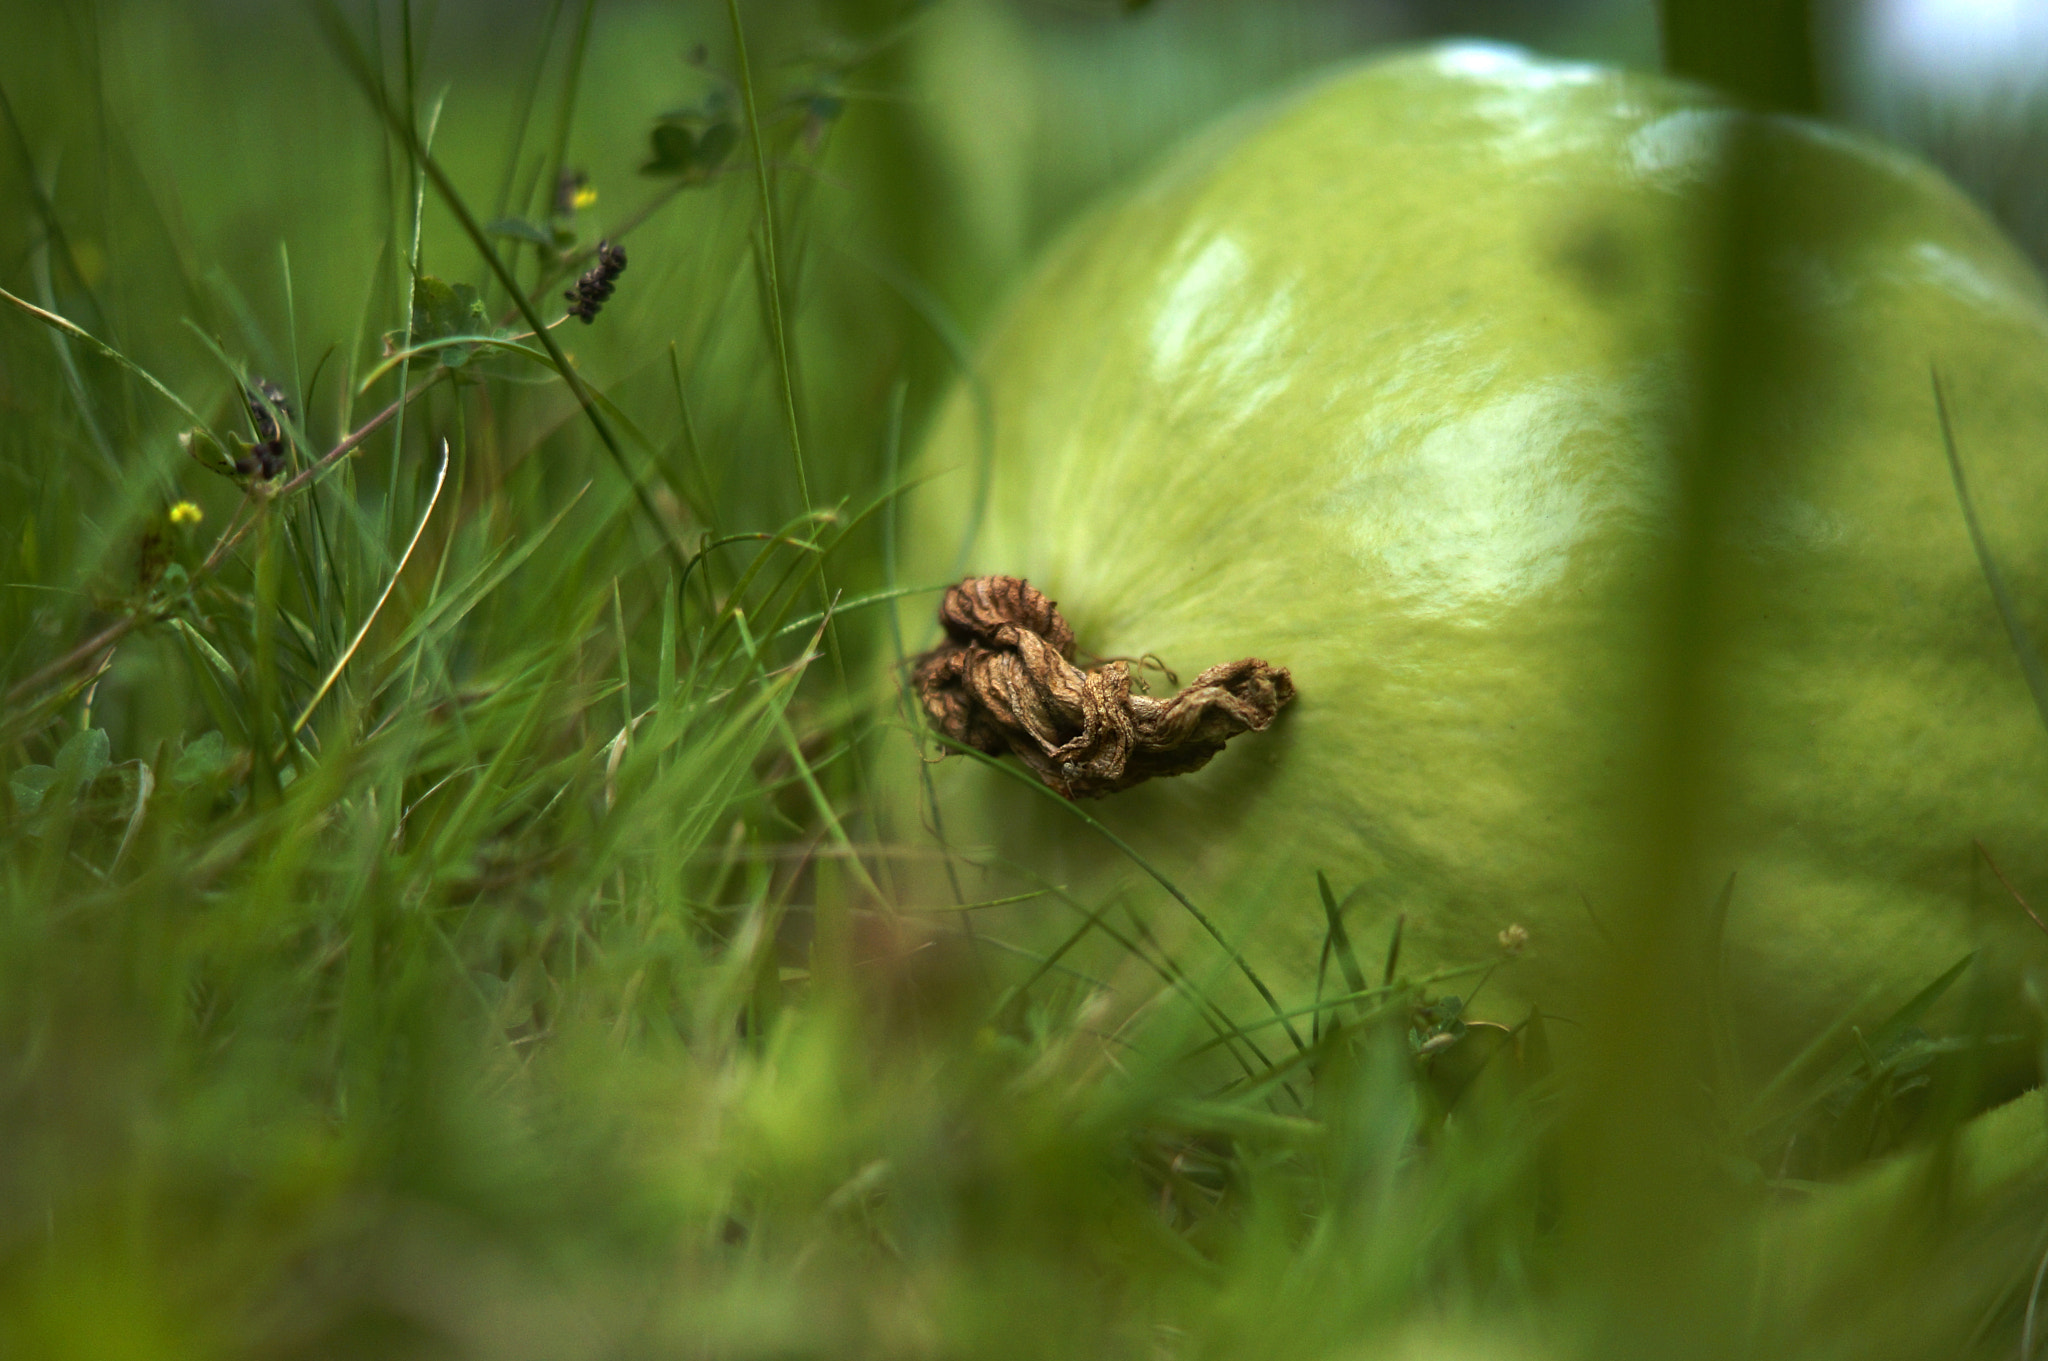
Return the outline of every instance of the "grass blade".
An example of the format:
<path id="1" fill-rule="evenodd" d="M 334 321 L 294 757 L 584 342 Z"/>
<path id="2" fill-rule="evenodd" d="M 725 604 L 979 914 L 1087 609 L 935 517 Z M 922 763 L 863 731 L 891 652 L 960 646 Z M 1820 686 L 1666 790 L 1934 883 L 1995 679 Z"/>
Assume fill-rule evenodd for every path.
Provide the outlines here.
<path id="1" fill-rule="evenodd" d="M 2043 726 L 2048 730 L 2048 671 L 2044 671 L 2038 650 L 2027 629 L 1977 516 L 1956 442 L 1939 372 L 1929 369 L 1945 454 L 1956 495 L 1978 562 Z"/>
<path id="2" fill-rule="evenodd" d="M 739 0 L 727 0 L 743 100 L 754 157 L 762 223 L 760 240 L 768 301 L 766 309 L 775 350 L 795 474 L 802 506 L 808 513 L 813 505 L 804 455 L 780 267 L 777 218 L 775 211 L 771 165 L 765 146 Z"/>
<path id="3" fill-rule="evenodd" d="M 305 725 L 320 702 L 348 664 L 389 599 L 420 540 L 437 504 L 446 479 L 450 458 L 448 441 L 441 442 L 441 457 L 430 497 L 411 538 L 393 569 L 389 579 L 355 635 L 310 697 L 289 730 L 289 735 L 295 736 Z"/>
<path id="4" fill-rule="evenodd" d="M 1305 1051 L 1307 1046 L 1291 1022 L 1286 1020 L 1277 998 L 1248 962 L 1207 915 L 1190 900 L 1184 892 L 1113 831 L 1072 802 L 1027 773 L 936 732 L 935 741 L 990 768 L 1048 798 L 1112 844 L 1172 896 L 1210 936 L 1281 1021 L 1297 1051 Z"/>

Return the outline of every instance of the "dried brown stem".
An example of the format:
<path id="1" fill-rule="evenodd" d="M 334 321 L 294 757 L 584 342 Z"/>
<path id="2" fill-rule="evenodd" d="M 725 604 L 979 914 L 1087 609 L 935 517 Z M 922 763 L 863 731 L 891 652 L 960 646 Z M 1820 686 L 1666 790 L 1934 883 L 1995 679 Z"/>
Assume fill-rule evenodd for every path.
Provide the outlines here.
<path id="1" fill-rule="evenodd" d="M 1101 797 L 1157 776 L 1179 775 L 1201 768 L 1238 733 L 1264 730 L 1296 693 L 1289 672 L 1254 657 L 1210 667 L 1178 694 L 1163 700 L 1133 693 L 1129 663 L 1118 659 L 1086 672 L 1074 664 L 1075 638 L 1052 601 L 1017 577 L 973 577 L 949 589 L 939 611 L 947 641 L 917 660 L 912 680 L 932 724 L 954 740 L 992 755 L 1015 754 L 1049 786 L 1070 798 Z"/>
<path id="2" fill-rule="evenodd" d="M 10 706 L 86 661 L 116 645 L 137 623 L 133 616 L 122 618 L 79 644 L 59 658 L 39 669 L 9 690 L 5 700 Z"/>
<path id="3" fill-rule="evenodd" d="M 1981 839 L 1975 839 L 1972 843 L 2001 885 L 2037 928 L 2048 934 L 2048 923 L 2041 918 L 2002 871 Z"/>
<path id="4" fill-rule="evenodd" d="M 265 492 L 272 500 L 288 496 L 308 485 L 329 467 L 355 449 L 402 408 L 425 393 L 442 376 L 438 373 L 413 387 L 352 432 L 343 437 L 316 460 L 289 479 Z M 210 572 L 246 534 L 254 520 L 244 520 L 223 531 L 200 568 L 200 573 Z"/>

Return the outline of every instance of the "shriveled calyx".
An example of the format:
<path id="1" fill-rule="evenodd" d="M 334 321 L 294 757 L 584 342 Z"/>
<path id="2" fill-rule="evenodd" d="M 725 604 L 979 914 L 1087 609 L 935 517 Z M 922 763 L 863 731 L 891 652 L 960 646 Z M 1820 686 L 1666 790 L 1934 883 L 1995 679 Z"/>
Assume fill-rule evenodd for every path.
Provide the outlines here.
<path id="1" fill-rule="evenodd" d="M 955 741 L 994 756 L 1013 752 L 1050 786 L 1070 798 L 1100 797 L 1157 776 L 1178 775 L 1201 768 L 1236 734 L 1266 729 L 1295 693 L 1288 670 L 1251 658 L 1210 667 L 1170 699 L 1133 693 L 1129 663 L 1115 659 L 1089 671 L 1074 665 L 1075 638 L 1053 603 L 1019 577 L 991 576 L 968 579 L 948 589 L 938 616 L 947 634 L 944 644 L 916 659 L 912 683 L 933 726 Z"/>

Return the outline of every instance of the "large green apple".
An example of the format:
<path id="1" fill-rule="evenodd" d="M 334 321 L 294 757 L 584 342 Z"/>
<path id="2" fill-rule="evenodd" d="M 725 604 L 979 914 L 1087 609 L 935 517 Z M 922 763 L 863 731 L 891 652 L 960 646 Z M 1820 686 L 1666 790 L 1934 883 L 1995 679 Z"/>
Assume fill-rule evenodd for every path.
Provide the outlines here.
<path id="1" fill-rule="evenodd" d="M 1706 286 L 1717 150 L 1736 117 L 1697 87 L 1468 44 L 1348 68 L 1209 133 L 1070 231 L 1020 288 L 981 358 L 993 448 L 983 470 L 984 410 L 964 385 L 937 421 L 906 535 L 909 582 L 967 572 L 1022 575 L 1057 601 L 1085 653 L 1159 657 L 1182 674 L 1248 655 L 1290 668 L 1300 696 L 1268 733 L 1244 735 L 1201 771 L 1085 806 L 1190 896 L 1290 1000 L 1311 987 L 1325 930 L 1315 871 L 1348 897 L 1351 934 L 1374 956 L 1406 914 L 1405 973 L 1493 957 L 1503 927 L 1526 926 L 1533 946 L 1481 999 L 1502 1014 L 1567 994 L 1592 971 L 1605 917 L 1642 909 L 1626 900 L 1661 620 L 1645 616 L 1675 543 L 1673 473 Z M 1984 527 L 2024 613 L 2048 603 L 2048 312 L 2039 278 L 1982 214 L 1931 170 L 1894 150 L 1815 124 L 1772 119 L 1758 128 L 1763 183 L 1784 226 L 1765 268 L 1786 336 L 1710 543 L 1726 627 L 1706 686 L 1714 718 L 1691 894 L 1710 899 L 1733 872 L 1726 969 L 1744 1028 L 1791 1044 L 1856 1007 L 1890 1009 L 1976 945 L 2010 963 L 2045 945 L 1975 858 L 1979 839 L 2021 891 L 2048 889 L 2048 746 L 1960 513 L 1929 380 L 1938 365 Z M 958 757 L 930 767 L 943 828 L 953 845 L 1098 900 L 1119 881 L 1164 924 L 1180 911 L 1105 839 L 1019 783 Z M 999 929 L 1055 935 L 1073 920 L 1039 899 Z M 1197 974 L 1200 933 L 1175 937 Z M 932 636 L 921 604 L 910 636 Z"/>

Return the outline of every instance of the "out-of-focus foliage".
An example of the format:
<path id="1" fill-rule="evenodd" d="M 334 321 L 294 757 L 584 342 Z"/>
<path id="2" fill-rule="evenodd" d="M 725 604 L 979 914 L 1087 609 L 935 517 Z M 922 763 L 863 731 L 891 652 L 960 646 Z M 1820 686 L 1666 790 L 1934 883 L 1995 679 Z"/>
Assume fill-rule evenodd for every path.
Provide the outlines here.
<path id="1" fill-rule="evenodd" d="M 1984 203 L 2039 261 L 2048 261 L 2048 183 L 2039 171 L 2048 155 L 2048 9 L 2034 0 L 2005 5 L 1969 5 L 1950 0 L 1869 0 L 1838 15 L 1837 103 L 1847 115 L 1929 155 Z"/>
<path id="2" fill-rule="evenodd" d="M 996 0 L 597 4 L 566 0 L 308 5 L 69 0 L 0 6 L 0 637 L 0 1355 L 31 1357 L 1537 1356 L 1658 1341 L 1662 1354 L 1922 1356 L 2010 1352 L 2024 1330 L 2042 1199 L 2036 1105 L 1958 1138 L 1954 1053 L 1904 1027 L 1789 1078 L 1767 1128 L 1690 1129 L 1683 1197 L 1707 1272 L 1640 1299 L 1604 1287 L 1610 1250 L 1571 1151 L 1538 1029 L 1503 1037 L 1463 1023 L 1456 1003 L 1401 983 L 1307 1021 L 1313 1043 L 1248 1080 L 1223 1049 L 1276 1028 L 1208 1008 L 1195 978 L 1135 1011 L 1053 960 L 1021 959 L 967 930 L 975 905 L 905 901 L 862 784 L 890 650 L 868 607 L 897 582 L 887 534 L 905 449 L 1017 269 L 1082 203 L 1224 108 L 1351 51 L 1456 25 L 1646 61 L 1643 11 L 1627 4 L 1430 9 L 1343 0 Z M 534 334 L 479 236 L 546 324 L 610 240 L 630 253 L 597 317 Z M 1070 904 L 1043 905 L 1145 950 L 1144 902 Z M 1805 1211 L 1806 1184 L 1910 1145 L 1931 1149 Z"/>

